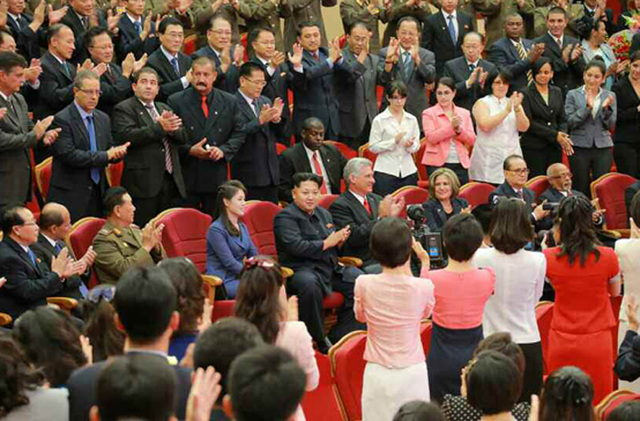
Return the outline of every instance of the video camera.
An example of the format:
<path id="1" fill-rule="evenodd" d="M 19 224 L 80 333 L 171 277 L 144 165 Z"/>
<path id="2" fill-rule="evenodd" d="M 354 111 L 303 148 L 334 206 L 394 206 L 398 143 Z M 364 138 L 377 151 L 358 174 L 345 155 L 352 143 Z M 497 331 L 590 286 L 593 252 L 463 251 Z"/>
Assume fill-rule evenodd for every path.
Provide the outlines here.
<path id="1" fill-rule="evenodd" d="M 407 216 L 413 223 L 412 234 L 416 240 L 420 242 L 425 250 L 428 252 L 431 262 L 436 263 L 442 262 L 445 258 L 443 251 L 441 234 L 431 232 L 426 223 L 426 212 L 424 208 L 421 204 L 407 205 Z"/>

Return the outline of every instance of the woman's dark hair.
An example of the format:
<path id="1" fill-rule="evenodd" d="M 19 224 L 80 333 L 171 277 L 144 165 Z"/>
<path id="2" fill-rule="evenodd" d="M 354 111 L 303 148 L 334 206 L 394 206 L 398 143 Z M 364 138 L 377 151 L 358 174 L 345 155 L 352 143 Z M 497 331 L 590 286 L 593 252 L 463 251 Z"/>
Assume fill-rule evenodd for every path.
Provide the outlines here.
<path id="1" fill-rule="evenodd" d="M 522 390 L 523 377 L 515 363 L 508 357 L 496 351 L 482 351 L 470 366 L 466 375 L 467 397 L 469 404 L 486 415 L 492 415 L 511 411 L 517 402 Z"/>
<path id="2" fill-rule="evenodd" d="M 599 18 L 594 21 L 593 21 L 589 24 L 584 24 L 584 20 L 581 25 L 584 25 L 584 29 L 582 31 L 578 31 L 583 33 L 579 34 L 584 38 L 588 40 L 590 40 L 594 33 L 595 32 L 596 32 L 600 29 L 600 25 L 605 25 L 606 28 L 606 22 L 601 18 Z"/>
<path id="3" fill-rule="evenodd" d="M 549 64 L 553 70 L 552 62 L 550 58 L 546 57 L 541 57 L 535 61 L 532 66 L 532 74 L 534 78 L 544 65 Z"/>
<path id="4" fill-rule="evenodd" d="M 385 97 L 392 98 L 394 93 L 398 93 L 401 97 L 406 98 L 408 94 L 407 87 L 405 83 L 399 80 L 393 80 L 387 87 L 385 91 Z"/>
<path id="5" fill-rule="evenodd" d="M 284 282 L 280 266 L 269 256 L 255 256 L 245 261 L 245 267 L 240 275 L 240 280 L 235 303 L 235 315 L 252 323 L 257 327 L 266 343 L 274 344 L 278 334 L 284 310 L 279 299 L 280 288 Z"/>
<path id="6" fill-rule="evenodd" d="M 392 421 L 444 421 L 446 420 L 439 407 L 434 403 L 416 400 L 403 404 L 395 415 Z"/>
<path id="7" fill-rule="evenodd" d="M 540 402 L 540 410 L 539 417 L 540 421 L 572 420 L 587 421 L 591 421 L 595 419 L 594 412 L 592 407 L 593 393 L 593 386 L 589 377 L 579 368 L 572 366 L 565 366 L 551 373 L 544 384 Z"/>
<path id="8" fill-rule="evenodd" d="M 525 247 L 534 237 L 534 231 L 531 224 L 529 212 L 526 205 L 522 200 L 515 198 L 501 198 L 498 202 L 493 211 L 490 228 L 491 242 L 495 249 L 506 254 L 513 254 Z"/>
<path id="9" fill-rule="evenodd" d="M 15 408 L 29 404 L 29 399 L 26 392 L 37 388 L 45 383 L 46 379 L 44 373 L 40 370 L 35 369 L 32 365 L 28 363 L 26 358 L 19 346 L 14 342 L 8 334 L 0 334 L 0 418 L 4 418 L 8 414 Z"/>
<path id="10" fill-rule="evenodd" d="M 446 77 L 441 77 L 438 81 L 436 85 L 436 88 L 441 85 L 445 86 L 449 88 L 455 93 L 456 89 L 454 81 L 449 77 L 444 76 Z"/>
<path id="11" fill-rule="evenodd" d="M 84 333 L 89 339 L 92 346 L 94 363 L 105 360 L 110 357 L 123 354 L 125 339 L 124 333 L 117 328 L 114 318 L 115 311 L 111 303 L 102 298 L 96 303 L 87 300 L 83 306 L 83 317 L 86 322 L 84 328 Z M 102 286 L 96 286 L 93 290 Z"/>
<path id="12" fill-rule="evenodd" d="M 218 187 L 216 203 L 213 214 L 213 219 L 214 221 L 221 217 L 226 229 L 232 236 L 239 236 L 240 234 L 239 230 L 232 224 L 228 218 L 224 199 L 230 200 L 241 191 L 247 194 L 247 190 L 243 183 L 237 180 L 229 180 Z"/>
<path id="13" fill-rule="evenodd" d="M 632 63 L 636 61 L 640 60 L 640 50 L 636 50 L 638 51 L 634 51 L 631 55 L 629 60 L 631 64 Z"/>
<path id="14" fill-rule="evenodd" d="M 180 315 L 180 324 L 177 333 L 196 332 L 204 310 L 205 296 L 203 292 L 203 285 L 202 276 L 192 261 L 184 257 L 179 257 L 162 260 L 157 266 L 164 270 L 167 274 L 176 291 L 177 297 L 177 308 Z"/>
<path id="15" fill-rule="evenodd" d="M 559 256 L 567 256 L 571 266 L 579 256 L 581 266 L 585 265 L 587 257 L 593 252 L 596 257 L 596 262 L 601 254 L 597 248 L 598 242 L 594 225 L 592 221 L 593 208 L 589 200 L 585 197 L 577 195 L 573 195 L 566 198 L 561 201 L 554 222 L 560 234 L 560 251 Z"/>
<path id="16" fill-rule="evenodd" d="M 632 218 L 636 226 L 640 227 L 640 193 L 636 192 L 636 193 L 633 197 L 633 198 L 629 207 L 629 217 Z"/>
<path id="17" fill-rule="evenodd" d="M 61 311 L 46 307 L 39 307 L 33 310 L 28 311 L 18 318 L 13 330 L 13 337 L 25 352 L 27 358 L 34 366 L 42 368 L 52 387 L 64 386 L 73 371 L 87 364 L 87 359 L 83 351 L 80 340 L 80 333 L 67 314 Z"/>
<path id="18" fill-rule="evenodd" d="M 510 85 L 513 78 L 513 74 L 508 70 L 503 68 L 499 68 L 497 72 L 493 72 L 489 74 L 484 86 L 491 86 L 496 79 L 500 78 L 504 84 Z M 506 94 L 508 95 L 511 90 L 511 86 Z"/>
<path id="19" fill-rule="evenodd" d="M 585 73 L 592 68 L 596 68 L 600 70 L 603 76 L 606 74 L 606 65 L 605 63 L 600 56 L 596 56 L 588 62 L 585 67 L 584 70 Z"/>
<path id="20" fill-rule="evenodd" d="M 606 419 L 606 421 L 635 421 L 640 420 L 640 401 L 634 400 L 624 402 L 612 411 Z"/>
<path id="21" fill-rule="evenodd" d="M 516 365 L 521 374 L 524 375 L 526 364 L 524 354 L 520 346 L 513 341 L 511 335 L 506 332 L 497 332 L 486 337 L 480 342 L 474 351 L 474 357 L 485 351 L 489 351 L 489 350 L 498 352 L 510 358 Z"/>
<path id="22" fill-rule="evenodd" d="M 405 264 L 411 255 L 412 247 L 412 237 L 410 228 L 406 221 L 398 218 L 389 217 L 382 219 L 375 224 L 370 235 L 370 248 L 372 256 L 377 261 L 384 267 L 391 268 L 395 268 Z"/>
<path id="23" fill-rule="evenodd" d="M 470 260 L 476 251 L 481 246 L 483 239 L 483 233 L 482 228 L 474 216 L 468 213 L 460 213 L 450 218 L 445 224 L 443 231 L 443 241 L 449 257 L 454 260 L 462 262 Z"/>

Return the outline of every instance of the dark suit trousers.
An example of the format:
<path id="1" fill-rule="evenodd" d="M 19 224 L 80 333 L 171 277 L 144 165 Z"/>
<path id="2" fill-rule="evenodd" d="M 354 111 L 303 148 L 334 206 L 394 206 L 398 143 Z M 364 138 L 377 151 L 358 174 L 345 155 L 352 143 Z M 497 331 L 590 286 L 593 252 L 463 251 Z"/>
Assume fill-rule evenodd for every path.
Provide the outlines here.
<path id="1" fill-rule="evenodd" d="M 522 148 L 523 156 L 530 171 L 530 178 L 541 175 L 546 175 L 546 171 L 549 166 L 554 163 L 558 163 L 562 162 L 562 153 L 559 148 L 551 147 L 546 147 L 543 149 L 534 149 L 523 147 Z"/>
<path id="2" fill-rule="evenodd" d="M 574 147 L 574 154 L 569 157 L 569 161 L 573 178 L 573 187 L 577 190 L 583 193 L 590 198 L 590 183 L 594 180 L 610 171 L 613 160 L 611 148 L 605 148 L 599 149 L 595 147 L 589 148 L 584 148 Z"/>
<path id="3" fill-rule="evenodd" d="M 340 135 L 338 140 L 357 152 L 360 146 L 361 146 L 368 142 L 371 128 L 371 123 L 368 118 L 367 118 L 361 134 L 356 138 Z"/>
<path id="4" fill-rule="evenodd" d="M 418 182 L 418 176 L 417 172 L 402 178 L 379 172 L 374 172 L 375 181 L 374 188 L 375 193 L 383 197 L 394 192 L 398 189 L 405 186 L 416 186 Z"/>
<path id="5" fill-rule="evenodd" d="M 268 186 L 246 186 L 247 190 L 247 195 L 246 200 L 253 200 L 268 201 L 278 205 L 278 186 L 272 185 Z"/>
<path id="6" fill-rule="evenodd" d="M 82 218 L 90 216 L 102 218 L 104 217 L 103 210 L 102 201 L 103 197 L 100 185 L 93 184 L 92 182 L 91 187 L 91 197 L 88 202 L 84 214 L 78 216 L 72 215 L 72 223 Z"/>
<path id="7" fill-rule="evenodd" d="M 444 167 L 452 170 L 457 176 L 461 186 L 469 182 L 468 170 L 460 164 L 446 163 L 441 167 L 431 166 L 427 166 L 427 172 L 429 176 L 438 169 Z"/>
<path id="8" fill-rule="evenodd" d="M 181 205 L 179 192 L 172 175 L 165 171 L 161 188 L 157 196 L 149 198 L 145 198 L 133 197 L 133 202 L 136 208 L 134 219 L 135 224 L 142 228 L 152 219 L 161 212 L 172 207 L 177 207 Z"/>
<path id="9" fill-rule="evenodd" d="M 640 178 L 640 142 L 635 143 L 619 143 L 614 145 L 614 158 L 618 172 L 629 175 L 635 178 Z"/>

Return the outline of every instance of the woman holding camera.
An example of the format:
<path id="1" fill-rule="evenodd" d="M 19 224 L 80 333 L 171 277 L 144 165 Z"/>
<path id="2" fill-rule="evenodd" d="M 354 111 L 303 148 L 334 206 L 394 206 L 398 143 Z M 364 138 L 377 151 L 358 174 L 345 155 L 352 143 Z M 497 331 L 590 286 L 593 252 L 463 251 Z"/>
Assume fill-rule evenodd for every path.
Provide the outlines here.
<path id="1" fill-rule="evenodd" d="M 427 224 L 431 232 L 440 232 L 449 218 L 462 212 L 470 210 L 468 202 L 464 199 L 457 196 L 460 188 L 460 183 L 454 171 L 448 168 L 440 168 L 432 172 L 429 178 L 429 200 L 423 204 L 425 211 Z"/>
<path id="2" fill-rule="evenodd" d="M 582 369 L 591 376 L 595 389 L 596 403 L 613 390 L 613 374 L 612 367 L 614 360 L 611 329 L 617 324 L 611 307 L 610 296 L 618 296 L 620 292 L 619 266 L 618 259 L 613 249 L 599 245 L 592 219 L 592 207 L 590 202 L 585 196 L 573 195 L 561 200 L 556 216 L 554 230 L 554 239 L 559 246 L 547 249 L 543 251 L 547 261 L 547 276 L 555 290 L 556 295 L 553 318 L 549 335 L 549 346 L 547 356 L 547 366 L 550 371 L 568 365 L 573 365 Z"/>

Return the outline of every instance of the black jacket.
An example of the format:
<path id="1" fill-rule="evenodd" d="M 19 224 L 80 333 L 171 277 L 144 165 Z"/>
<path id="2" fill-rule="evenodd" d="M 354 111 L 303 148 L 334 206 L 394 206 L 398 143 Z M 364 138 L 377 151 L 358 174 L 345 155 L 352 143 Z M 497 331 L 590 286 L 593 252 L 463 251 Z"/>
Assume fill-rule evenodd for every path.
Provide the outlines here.
<path id="1" fill-rule="evenodd" d="M 76 66 L 70 62 L 66 62 L 66 71 L 62 64 L 48 51 L 42 55 L 40 60 L 42 71 L 39 80 L 40 80 L 39 99 L 34 108 L 34 115 L 35 119 L 42 119 L 50 115 L 54 115 L 68 105 L 74 101 L 73 83 L 76 73 Z"/>
<path id="2" fill-rule="evenodd" d="M 475 102 L 479 99 L 491 93 L 491 87 L 486 85 L 482 88 L 477 81 L 468 89 L 466 85 L 466 81 L 471 74 L 466 58 L 462 56 L 444 63 L 443 75 L 451 78 L 454 82 L 456 87 L 455 104 L 468 110 L 471 110 Z M 492 63 L 483 59 L 479 59 L 478 64 L 484 71 L 489 72 L 489 80 L 497 71 L 497 67 Z"/>
<path id="3" fill-rule="evenodd" d="M 427 17 L 423 25 L 421 46 L 426 49 L 434 53 L 436 57 L 436 71 L 438 76 L 442 75 L 445 63 L 463 55 L 461 47 L 464 36 L 469 32 L 474 31 L 472 18 L 467 14 L 458 10 L 456 13 L 458 28 L 458 36 L 455 45 L 448 31 L 448 25 L 442 12 L 438 12 Z"/>
<path id="4" fill-rule="evenodd" d="M 155 70 L 159 76 L 160 90 L 156 100 L 161 101 L 166 101 L 169 96 L 185 89 L 180 79 L 185 76 L 190 69 L 192 64 L 191 58 L 181 52 L 178 52 L 178 69 L 180 74 L 177 75 L 172 65 L 164 54 L 161 48 L 157 48 L 148 58 L 147 65 Z"/>
<path id="5" fill-rule="evenodd" d="M 222 63 L 220 59 L 213 49 L 208 45 L 205 46 L 196 51 L 191 55 L 191 59 L 195 61 L 197 58 L 205 56 L 211 58 L 215 62 L 217 75 L 214 85 L 217 88 L 232 94 L 235 94 L 239 87 L 239 69 L 234 63 L 230 64 L 226 73 L 221 70 Z M 231 47 L 230 54 L 233 58 L 234 47 Z"/>
<path id="6" fill-rule="evenodd" d="M 505 182 L 496 188 L 489 196 L 489 203 L 495 206 L 497 203 L 500 197 L 516 198 L 520 197 L 512 187 L 505 181 Z M 525 202 L 529 211 L 532 212 L 535 206 L 535 193 L 531 190 L 525 187 L 522 188 L 523 196 L 522 198 Z M 530 215 L 530 219 L 532 223 L 536 223 L 532 213 Z"/>
<path id="7" fill-rule="evenodd" d="M 548 93 L 549 104 L 546 103 L 538 91 L 534 83 L 523 91 L 524 95 L 522 105 L 527 116 L 530 122 L 530 126 L 527 132 L 521 134 L 521 143 L 522 147 L 536 150 L 540 150 L 548 148 L 561 149 L 556 139 L 558 131 L 568 133 L 567 121 L 565 117 L 564 104 L 564 97 L 561 90 L 557 87 L 550 85 Z"/>
<path id="8" fill-rule="evenodd" d="M 516 90 L 522 90 L 528 86 L 527 73 L 532 69 L 532 63 L 527 59 L 520 59 L 518 52 L 510 38 L 503 37 L 492 44 L 489 49 L 487 59 L 493 63 L 501 69 L 507 70 L 512 74 L 512 78 L 510 82 L 511 89 Z M 533 46 L 533 41 L 526 39 L 520 39 L 527 53 Z"/>
<path id="9" fill-rule="evenodd" d="M 31 249 L 44 265 L 50 270 L 53 257 L 58 255 L 58 253 L 48 240 L 47 240 L 41 232 L 38 237 L 38 241 L 30 246 Z M 65 279 L 63 290 L 56 294 L 56 296 L 68 297 L 78 299 L 83 299 L 82 295 L 79 290 L 80 284 L 82 281 L 81 277 L 77 275 L 74 275 Z M 63 242 L 60 246 L 67 247 Z M 72 255 L 70 248 L 69 250 L 70 255 Z"/>
<path id="10" fill-rule="evenodd" d="M 637 107 L 640 106 L 640 99 L 636 93 L 627 76 L 623 76 L 613 85 L 612 90 L 616 94 L 617 110 L 617 116 L 616 125 L 613 137 L 614 144 L 637 144 L 639 141 L 638 130 L 640 127 L 640 114 Z"/>
<path id="11" fill-rule="evenodd" d="M 640 377 L 640 337 L 637 332 L 631 330 L 627 330 L 625 337 L 620 346 L 617 358 L 615 363 L 614 370 L 617 376 L 622 380 L 631 382 Z"/>
<path id="12" fill-rule="evenodd" d="M 159 48 L 160 44 L 158 36 L 149 36 L 143 41 L 140 37 L 136 28 L 132 21 L 125 15 L 118 21 L 118 37 L 116 45 L 118 61 L 122 62 L 129 53 L 133 53 L 137 61 L 146 53 L 150 55 Z M 151 25 L 151 33 L 155 34 L 155 21 Z M 145 16 L 141 16 L 141 24 L 144 25 Z"/>
<path id="13" fill-rule="evenodd" d="M 582 85 L 583 83 L 583 73 L 585 65 L 585 60 L 581 57 L 572 62 L 565 63 L 559 46 L 555 40 L 547 33 L 534 40 L 535 43 L 544 43 L 545 45 L 543 56 L 551 59 L 553 72 L 554 72 L 553 83 L 561 89 L 564 97 L 568 91 Z M 579 45 L 579 40 L 568 35 L 564 35 L 563 40 L 563 49 L 570 45 L 574 48 Z"/>
<path id="14" fill-rule="evenodd" d="M 640 192 L 640 181 L 636 181 L 636 182 L 629 186 L 625 191 L 625 204 L 627 211 L 628 216 L 631 203 L 635 195 L 639 190 Z"/>
<path id="15" fill-rule="evenodd" d="M 441 232 L 449 217 L 446 213 L 440 201 L 434 198 L 432 198 L 425 202 L 423 206 L 426 212 L 427 221 L 427 225 L 432 232 Z M 451 216 L 458 214 L 464 209 L 468 207 L 469 203 L 465 199 L 458 197 L 451 198 L 452 212 Z"/>
<path id="16" fill-rule="evenodd" d="M 132 96 L 133 94 L 130 80 L 123 75 L 121 67 L 116 64 L 109 64 L 110 71 L 102 74 L 100 78 L 100 88 L 101 92 L 99 102 L 97 108 L 105 112 L 107 115 L 112 116 L 112 111 L 117 104 Z"/>

